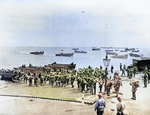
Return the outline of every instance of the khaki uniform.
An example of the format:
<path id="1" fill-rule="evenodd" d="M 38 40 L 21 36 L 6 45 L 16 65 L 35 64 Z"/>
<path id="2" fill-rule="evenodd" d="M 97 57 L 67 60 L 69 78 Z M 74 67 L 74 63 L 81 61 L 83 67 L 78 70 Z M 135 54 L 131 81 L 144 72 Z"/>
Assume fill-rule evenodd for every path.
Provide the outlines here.
<path id="1" fill-rule="evenodd" d="M 134 81 L 129 84 L 132 86 L 132 93 L 133 97 L 130 99 L 136 100 L 136 91 L 139 86 L 139 81 Z"/>

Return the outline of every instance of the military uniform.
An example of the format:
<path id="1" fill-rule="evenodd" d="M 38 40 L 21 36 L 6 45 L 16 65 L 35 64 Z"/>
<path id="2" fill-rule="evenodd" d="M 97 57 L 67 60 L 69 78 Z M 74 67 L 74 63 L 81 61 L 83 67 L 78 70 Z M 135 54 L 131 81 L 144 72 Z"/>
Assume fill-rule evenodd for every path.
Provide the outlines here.
<path id="1" fill-rule="evenodd" d="M 148 74 L 146 74 L 143 76 L 144 80 L 144 87 L 147 87 L 147 84 Z"/>
<path id="2" fill-rule="evenodd" d="M 74 83 L 75 78 L 73 74 L 71 77 L 71 81 L 72 89 L 74 87 L 73 83 Z"/>
<path id="3" fill-rule="evenodd" d="M 100 92 L 99 93 L 103 92 L 102 91 L 102 87 L 104 83 L 105 82 L 101 79 L 99 80 L 99 84 Z"/>
<path id="4" fill-rule="evenodd" d="M 139 86 L 139 81 L 134 81 L 129 84 L 132 86 L 132 96 L 134 96 L 130 99 L 136 100 L 136 91 Z"/>
<path id="5" fill-rule="evenodd" d="M 32 77 L 30 75 L 29 80 L 29 86 L 32 86 Z"/>

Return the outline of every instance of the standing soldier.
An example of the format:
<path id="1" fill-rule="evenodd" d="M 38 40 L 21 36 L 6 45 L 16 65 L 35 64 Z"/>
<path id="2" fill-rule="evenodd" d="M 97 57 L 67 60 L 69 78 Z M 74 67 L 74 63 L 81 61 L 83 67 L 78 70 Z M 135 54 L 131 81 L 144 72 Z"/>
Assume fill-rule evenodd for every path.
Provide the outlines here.
<path id="1" fill-rule="evenodd" d="M 129 73 L 129 79 L 132 79 L 132 70 L 130 68 Z"/>
<path id="2" fill-rule="evenodd" d="M 135 75 L 137 72 L 138 71 L 136 66 L 134 66 L 133 69 L 133 74 L 135 78 Z"/>
<path id="3" fill-rule="evenodd" d="M 113 73 L 113 70 L 114 68 L 112 64 L 111 69 L 111 73 Z"/>
<path id="4" fill-rule="evenodd" d="M 139 86 L 139 81 L 138 80 L 135 80 L 129 84 L 132 86 L 132 96 L 134 96 L 130 99 L 136 100 L 136 91 Z"/>
<path id="5" fill-rule="evenodd" d="M 122 86 L 122 83 L 119 77 L 117 81 L 117 82 L 114 87 L 114 89 L 116 93 L 116 98 L 118 96 L 119 92 L 120 86 Z"/>
<path id="6" fill-rule="evenodd" d="M 102 87 L 104 83 L 104 79 L 103 81 L 101 77 L 99 79 L 99 84 L 100 92 L 99 93 L 103 92 L 102 91 Z"/>
<path id="7" fill-rule="evenodd" d="M 126 69 L 127 75 L 128 79 L 129 77 L 129 68 Z"/>
<path id="8" fill-rule="evenodd" d="M 120 63 L 120 71 L 122 71 L 122 63 Z"/>
<path id="9" fill-rule="evenodd" d="M 149 68 L 148 75 L 148 85 L 150 82 L 150 70 Z"/>
<path id="10" fill-rule="evenodd" d="M 148 74 L 144 74 L 143 78 L 144 80 L 144 87 L 147 87 L 147 84 Z"/>
<path id="11" fill-rule="evenodd" d="M 29 79 L 29 86 L 32 86 L 32 76 L 30 76 Z M 29 73 L 28 75 L 30 75 Z"/>
<path id="12" fill-rule="evenodd" d="M 28 74 L 29 80 L 29 86 L 32 86 L 32 75 L 31 77 L 29 72 Z"/>
<path id="13" fill-rule="evenodd" d="M 27 84 L 28 77 L 26 73 L 25 72 L 24 79 L 25 83 Z"/>
<path id="14" fill-rule="evenodd" d="M 110 96 L 110 91 L 112 84 L 112 83 L 108 78 L 106 86 L 107 92 L 107 96 Z"/>
<path id="15" fill-rule="evenodd" d="M 125 74 L 126 67 L 125 64 L 122 70 L 122 75 L 126 75 Z"/>

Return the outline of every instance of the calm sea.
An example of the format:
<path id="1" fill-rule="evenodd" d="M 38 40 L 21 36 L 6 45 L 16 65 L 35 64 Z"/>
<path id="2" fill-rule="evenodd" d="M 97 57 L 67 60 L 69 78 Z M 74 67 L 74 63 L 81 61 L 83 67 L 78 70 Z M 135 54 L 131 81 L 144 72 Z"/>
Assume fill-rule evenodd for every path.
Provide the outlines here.
<path id="1" fill-rule="evenodd" d="M 92 51 L 92 48 L 90 47 L 86 47 L 80 48 L 79 46 L 79 50 L 82 50 L 87 52 L 86 54 L 82 53 L 76 53 L 71 57 L 67 57 L 55 56 L 55 54 L 60 53 L 69 53 L 74 52 L 71 47 L 1 47 L 0 50 L 0 69 L 4 68 L 5 69 L 13 69 L 14 67 L 18 67 L 22 65 L 22 64 L 26 64 L 27 67 L 29 64 L 30 63 L 35 66 L 42 66 L 53 63 L 54 62 L 62 64 L 69 64 L 73 62 L 76 64 L 76 69 L 90 66 L 94 68 L 102 66 L 104 69 L 104 65 L 103 60 L 104 59 L 106 55 L 105 50 L 114 50 L 116 53 L 121 54 L 128 54 L 131 52 L 125 52 L 115 51 L 115 49 L 123 50 L 123 47 L 122 49 L 116 48 L 101 48 L 101 50 L 99 51 Z M 111 59 L 108 69 L 109 68 L 110 70 L 111 65 L 113 65 L 115 70 L 118 70 L 121 62 L 123 66 L 124 64 L 127 66 L 133 63 L 132 62 L 133 57 L 128 56 L 128 58 L 126 59 L 119 59 L 111 58 L 111 55 L 107 57 Z M 150 57 L 150 49 L 141 48 L 139 52 L 132 52 L 138 54 L 142 54 L 147 57 Z M 34 55 L 29 53 L 32 51 L 44 51 L 44 55 Z"/>

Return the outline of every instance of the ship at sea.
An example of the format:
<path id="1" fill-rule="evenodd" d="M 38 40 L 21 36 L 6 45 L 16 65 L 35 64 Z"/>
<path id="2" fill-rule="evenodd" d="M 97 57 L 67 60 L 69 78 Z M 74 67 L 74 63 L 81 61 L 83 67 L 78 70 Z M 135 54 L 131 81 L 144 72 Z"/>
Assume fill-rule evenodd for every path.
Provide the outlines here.
<path id="1" fill-rule="evenodd" d="M 62 56 L 69 57 L 74 55 L 74 53 L 58 53 L 60 54 L 55 54 L 55 56 Z"/>
<path id="2" fill-rule="evenodd" d="M 75 53 L 86 53 L 88 52 L 84 51 L 75 50 Z"/>
<path id="3" fill-rule="evenodd" d="M 35 52 L 30 52 L 30 54 L 41 55 L 45 54 L 44 53 L 44 51 L 38 51 L 40 52 L 37 51 Z"/>

